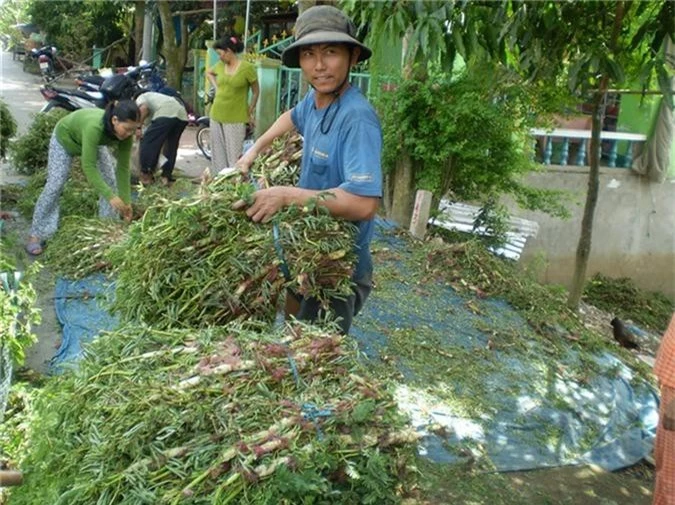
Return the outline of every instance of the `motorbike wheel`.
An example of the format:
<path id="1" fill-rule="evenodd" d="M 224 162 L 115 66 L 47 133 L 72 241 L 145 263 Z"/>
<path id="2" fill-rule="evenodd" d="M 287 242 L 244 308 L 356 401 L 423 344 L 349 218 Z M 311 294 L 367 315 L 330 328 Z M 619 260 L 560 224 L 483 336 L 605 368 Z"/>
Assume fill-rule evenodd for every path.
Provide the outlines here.
<path id="1" fill-rule="evenodd" d="M 196 133 L 196 141 L 199 148 L 207 160 L 211 160 L 211 148 L 210 127 L 207 125 L 200 125 Z"/>

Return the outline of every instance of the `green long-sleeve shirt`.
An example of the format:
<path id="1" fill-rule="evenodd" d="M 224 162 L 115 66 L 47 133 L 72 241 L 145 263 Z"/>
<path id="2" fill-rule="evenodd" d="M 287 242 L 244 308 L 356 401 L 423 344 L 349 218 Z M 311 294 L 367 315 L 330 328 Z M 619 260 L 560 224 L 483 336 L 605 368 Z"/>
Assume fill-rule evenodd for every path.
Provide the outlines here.
<path id="1" fill-rule="evenodd" d="M 95 108 L 74 111 L 58 121 L 55 130 L 57 140 L 71 156 L 80 156 L 83 171 L 87 179 L 92 186 L 100 195 L 109 200 L 115 196 L 115 191 L 104 180 L 97 166 L 98 146 L 118 145 L 116 170 L 117 194 L 126 204 L 130 203 L 130 172 L 129 168 L 133 136 L 121 141 L 108 135 L 104 131 L 103 118 L 104 110 Z"/>

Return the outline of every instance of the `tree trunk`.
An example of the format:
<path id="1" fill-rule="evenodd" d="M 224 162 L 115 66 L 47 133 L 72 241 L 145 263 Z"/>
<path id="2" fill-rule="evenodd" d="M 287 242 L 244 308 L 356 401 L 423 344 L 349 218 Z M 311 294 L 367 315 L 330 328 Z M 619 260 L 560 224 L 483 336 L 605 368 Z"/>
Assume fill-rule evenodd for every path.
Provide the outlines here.
<path id="1" fill-rule="evenodd" d="M 170 2 L 167 0 L 158 0 L 157 5 L 162 27 L 163 52 L 166 60 L 166 74 L 167 84 L 181 92 L 183 70 L 186 62 L 187 48 L 187 35 L 184 26 L 184 21 L 181 17 L 181 33 L 184 35 L 181 39 L 181 45 L 177 47 L 176 40 L 176 34 L 173 22 L 173 15 L 171 11 Z"/>
<path id="2" fill-rule="evenodd" d="M 414 173 L 412 160 L 407 152 L 403 152 L 401 156 L 397 161 L 393 172 L 389 176 L 393 185 L 392 192 L 391 210 L 388 214 L 387 217 L 403 227 L 408 227 L 411 218 L 414 202 Z"/>
<path id="3" fill-rule="evenodd" d="M 577 248 L 574 273 L 567 303 L 568 308 L 576 310 L 582 297 L 591 248 L 594 214 L 597 203 L 599 188 L 599 169 L 601 153 L 600 154 L 601 142 L 600 138 L 604 116 L 604 107 L 609 86 L 609 76 L 605 74 L 601 76 L 599 88 L 594 97 L 592 123 L 592 130 L 590 146 L 590 168 L 588 190 L 582 223 L 581 233 Z M 610 47 L 615 47 L 621 28 L 624 15 L 624 2 L 617 2 L 616 6 L 613 30 L 610 42 Z"/>
<path id="4" fill-rule="evenodd" d="M 590 147 L 590 169 L 586 202 L 582 222 L 581 233 L 576 252 L 575 268 L 567 304 L 569 308 L 576 310 L 580 301 L 585 283 L 587 267 L 591 249 L 594 213 L 597 203 L 599 188 L 599 173 L 601 141 L 600 137 L 604 116 L 604 107 L 606 92 L 601 90 L 596 95 L 593 102 L 592 129 Z"/>
<path id="5" fill-rule="evenodd" d="M 145 0 L 135 0 L 134 21 L 134 53 L 132 56 L 132 60 L 133 64 L 137 65 L 139 61 L 142 50 L 143 40 L 143 33 L 145 10 Z"/>
<path id="6" fill-rule="evenodd" d="M 409 154 L 404 148 L 400 156 L 397 160 L 393 171 L 388 174 L 385 190 L 385 197 L 391 197 L 391 202 L 385 202 L 387 217 L 401 226 L 407 228 L 411 220 L 415 197 L 415 177 L 416 169 Z M 402 71 L 402 78 L 408 80 L 412 79 L 422 81 L 427 79 L 426 62 L 417 59 L 418 66 L 411 58 L 406 57 Z M 409 55 L 412 32 L 410 28 L 403 38 L 403 54 Z"/>

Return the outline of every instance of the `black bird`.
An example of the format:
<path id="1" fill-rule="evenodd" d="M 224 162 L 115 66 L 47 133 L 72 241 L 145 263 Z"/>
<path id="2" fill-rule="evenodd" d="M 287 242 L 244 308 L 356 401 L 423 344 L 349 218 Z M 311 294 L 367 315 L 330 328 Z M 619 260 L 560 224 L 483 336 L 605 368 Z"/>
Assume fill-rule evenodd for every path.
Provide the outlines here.
<path id="1" fill-rule="evenodd" d="M 623 347 L 629 349 L 639 349 L 639 345 L 634 341 L 633 336 L 625 326 L 622 321 L 615 317 L 610 323 L 613 327 L 613 334 L 616 341 Z"/>

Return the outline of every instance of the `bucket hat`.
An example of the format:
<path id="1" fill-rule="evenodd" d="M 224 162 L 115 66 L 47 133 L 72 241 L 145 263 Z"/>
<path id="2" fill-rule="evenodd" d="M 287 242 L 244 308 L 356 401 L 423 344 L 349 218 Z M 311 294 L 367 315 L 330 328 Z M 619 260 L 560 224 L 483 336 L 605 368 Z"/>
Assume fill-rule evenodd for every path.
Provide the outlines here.
<path id="1" fill-rule="evenodd" d="M 344 43 L 359 47 L 361 51 L 357 61 L 363 61 L 369 58 L 372 53 L 370 49 L 355 38 L 356 29 L 351 19 L 340 10 L 332 6 L 322 5 L 309 8 L 298 17 L 295 27 L 295 41 L 282 52 L 282 61 L 285 66 L 295 68 L 299 67 L 299 48 L 308 45 L 331 43 Z"/>

